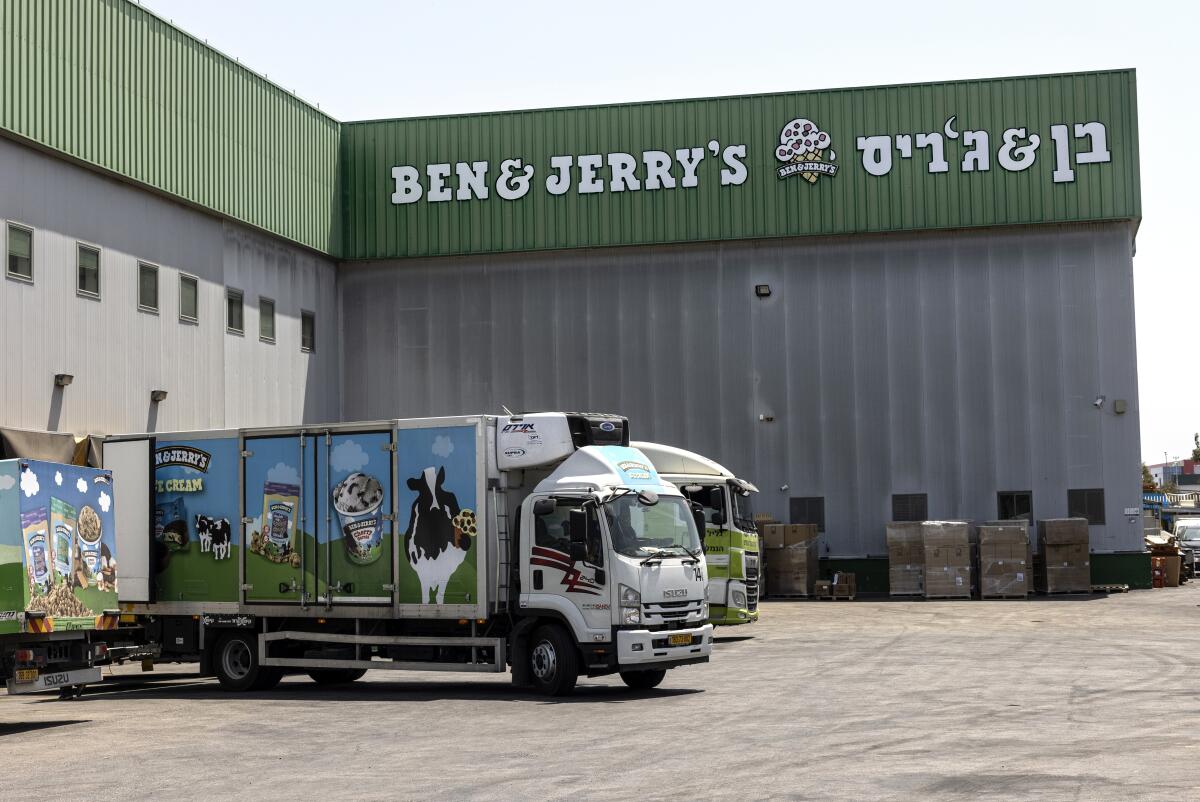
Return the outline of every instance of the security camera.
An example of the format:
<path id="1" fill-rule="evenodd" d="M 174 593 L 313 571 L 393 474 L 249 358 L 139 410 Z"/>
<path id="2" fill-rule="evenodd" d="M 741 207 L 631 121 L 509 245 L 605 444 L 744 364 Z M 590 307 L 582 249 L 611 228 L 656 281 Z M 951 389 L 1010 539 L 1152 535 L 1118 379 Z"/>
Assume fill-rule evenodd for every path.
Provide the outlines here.
<path id="1" fill-rule="evenodd" d="M 1102 407 L 1106 399 L 1105 395 L 1098 395 L 1093 402 L 1093 406 L 1098 409 Z"/>

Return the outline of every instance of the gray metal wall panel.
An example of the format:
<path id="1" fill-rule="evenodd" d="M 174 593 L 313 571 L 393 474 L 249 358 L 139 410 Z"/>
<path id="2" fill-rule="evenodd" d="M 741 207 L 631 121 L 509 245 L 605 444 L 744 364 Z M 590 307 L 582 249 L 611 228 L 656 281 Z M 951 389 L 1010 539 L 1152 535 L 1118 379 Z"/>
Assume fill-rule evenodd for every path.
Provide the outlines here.
<path id="1" fill-rule="evenodd" d="M 222 221 L 0 138 L 0 221 L 12 220 L 34 228 L 34 285 L 0 277 L 0 310 L 9 346 L 0 350 L 0 423 L 15 427 L 93 433 L 210 428 L 338 419 L 336 270 L 332 262 L 237 225 Z M 101 300 L 81 298 L 75 292 L 76 241 L 84 241 L 101 248 Z M 157 315 L 137 310 L 137 265 L 142 260 L 159 266 L 160 311 Z M 243 289 L 247 299 L 246 337 L 226 335 L 224 298 L 226 285 Z M 200 325 L 182 324 L 178 318 L 178 289 L 180 272 L 198 277 Z M 260 292 L 277 300 L 277 346 L 258 342 L 257 298 Z M 317 312 L 318 352 L 310 355 L 299 352 L 301 308 Z M 74 383 L 61 392 L 53 390 L 54 373 L 73 373 Z M 150 389 L 168 389 L 168 400 L 154 410 L 149 403 Z M 4 252 L 6 227 L 0 224 L 0 253 Z"/>
<path id="2" fill-rule="evenodd" d="M 891 493 L 926 492 L 931 517 L 994 518 L 998 490 L 1032 490 L 1036 517 L 1065 515 L 1068 487 L 1105 487 L 1108 524 L 1091 528 L 1098 550 L 1140 550 L 1140 522 L 1125 519 L 1122 508 L 1140 504 L 1130 229 L 1126 223 L 817 240 L 786 240 L 356 263 L 342 266 L 340 289 L 347 337 L 343 360 L 345 378 L 394 371 L 367 393 L 347 393 L 343 410 L 348 419 L 526 409 L 600 408 L 630 415 L 636 437 L 689 447 L 718 459 L 761 486 L 760 508 L 786 520 L 789 496 L 826 497 L 825 553 L 835 556 L 881 555 Z M 1131 403 L 1128 415 L 1114 416 L 1110 402 L 1120 397 Z M 771 284 L 771 298 L 754 298 L 757 283 Z M 1102 411 L 1090 404 L 1098 392 L 1110 399 Z"/>

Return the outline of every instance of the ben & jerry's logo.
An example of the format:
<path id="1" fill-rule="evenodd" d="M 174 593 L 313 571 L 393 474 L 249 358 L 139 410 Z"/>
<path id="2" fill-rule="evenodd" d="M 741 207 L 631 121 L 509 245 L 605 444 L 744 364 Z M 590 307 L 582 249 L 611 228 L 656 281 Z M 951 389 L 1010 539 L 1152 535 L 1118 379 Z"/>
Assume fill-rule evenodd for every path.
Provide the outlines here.
<path id="1" fill-rule="evenodd" d="M 627 474 L 630 478 L 647 480 L 651 478 L 651 469 L 646 465 L 642 463 L 634 461 L 623 461 L 618 463 L 618 467 Z"/>
<path id="2" fill-rule="evenodd" d="M 212 456 L 203 450 L 189 446 L 168 446 L 156 450 L 155 457 L 155 467 L 160 468 L 170 466 L 180 466 L 194 469 L 201 472 L 206 473 Z"/>
<path id="3" fill-rule="evenodd" d="M 777 158 L 783 165 L 778 168 L 777 173 L 780 179 L 798 175 L 811 183 L 815 183 L 820 175 L 834 176 L 839 168 L 833 163 L 836 159 L 836 152 L 830 147 L 832 141 L 829 135 L 808 119 L 797 118 L 785 125 L 780 135 L 780 141 L 775 152 Z"/>

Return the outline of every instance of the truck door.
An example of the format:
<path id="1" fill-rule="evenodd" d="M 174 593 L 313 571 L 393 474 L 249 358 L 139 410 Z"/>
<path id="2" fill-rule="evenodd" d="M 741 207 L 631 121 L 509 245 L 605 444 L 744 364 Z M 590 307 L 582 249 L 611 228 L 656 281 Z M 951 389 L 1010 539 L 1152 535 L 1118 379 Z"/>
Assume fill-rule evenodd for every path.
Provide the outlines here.
<path id="1" fill-rule="evenodd" d="M 541 515 L 533 514 L 533 499 L 526 500 L 522 507 L 529 509 L 533 524 L 522 537 L 525 569 L 522 584 L 523 591 L 529 594 L 529 607 L 557 610 L 569 616 L 566 605 L 574 607 L 581 613 L 588 629 L 608 629 L 611 625 L 611 591 L 605 569 L 603 556 L 605 552 L 598 522 L 594 512 L 589 515 L 587 559 L 576 563 L 570 556 L 570 511 L 579 509 L 584 499 L 559 497 L 552 512 Z"/>
<path id="2" fill-rule="evenodd" d="M 314 570 L 316 554 L 315 525 L 317 521 L 315 482 L 318 436 L 297 433 L 288 435 L 245 438 L 243 452 L 243 542 L 249 546 L 242 551 L 244 563 L 244 597 L 246 602 L 294 603 L 311 601 L 316 591 Z"/>
<path id="3" fill-rule="evenodd" d="M 391 603 L 394 589 L 393 434 L 390 430 L 325 434 L 317 453 L 318 519 L 317 571 L 319 595 L 333 603 Z"/>

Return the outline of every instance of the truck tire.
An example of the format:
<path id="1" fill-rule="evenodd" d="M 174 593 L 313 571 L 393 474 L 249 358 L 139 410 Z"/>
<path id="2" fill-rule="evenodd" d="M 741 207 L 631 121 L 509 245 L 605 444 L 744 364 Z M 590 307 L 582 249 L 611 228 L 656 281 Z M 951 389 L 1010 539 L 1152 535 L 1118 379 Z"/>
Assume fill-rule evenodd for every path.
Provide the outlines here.
<path id="1" fill-rule="evenodd" d="M 315 669 L 307 672 L 309 677 L 319 685 L 334 685 L 352 683 L 365 675 L 367 669 Z"/>
<path id="2" fill-rule="evenodd" d="M 620 672 L 621 679 L 630 689 L 645 690 L 653 689 L 658 686 L 663 680 L 666 673 L 665 669 L 657 670 L 633 671 L 624 671 Z"/>
<path id="3" fill-rule="evenodd" d="M 529 655 L 530 673 L 535 689 L 540 693 L 550 696 L 560 696 L 569 695 L 575 687 L 578 677 L 578 652 L 572 638 L 568 637 L 562 627 L 555 625 L 545 625 L 536 630 L 530 641 Z"/>
<path id="4" fill-rule="evenodd" d="M 266 690 L 275 687 L 282 679 L 282 670 L 272 667 L 264 667 L 259 664 L 256 635 L 251 632 L 232 632 L 221 638 L 214 649 L 213 670 L 224 690 L 235 691 Z"/>

